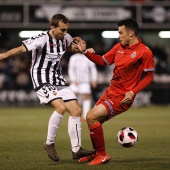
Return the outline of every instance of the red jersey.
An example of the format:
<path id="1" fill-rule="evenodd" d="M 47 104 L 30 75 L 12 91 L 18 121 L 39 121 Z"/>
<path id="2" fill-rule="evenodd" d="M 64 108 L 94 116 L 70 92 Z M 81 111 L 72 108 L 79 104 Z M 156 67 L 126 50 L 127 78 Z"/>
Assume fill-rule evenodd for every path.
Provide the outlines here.
<path id="1" fill-rule="evenodd" d="M 120 94 L 124 94 L 129 91 L 130 91 L 134 88 L 135 88 L 142 78 L 142 74 L 143 72 L 152 71 L 154 70 L 154 62 L 153 55 L 151 51 L 147 46 L 142 43 L 140 39 L 138 43 L 129 47 L 125 47 L 120 44 L 122 43 L 117 43 L 110 51 L 103 55 L 103 60 L 109 65 L 115 63 L 115 67 L 113 72 L 113 76 L 111 82 L 110 87 L 112 90 L 112 94 L 116 94 L 116 95 Z"/>

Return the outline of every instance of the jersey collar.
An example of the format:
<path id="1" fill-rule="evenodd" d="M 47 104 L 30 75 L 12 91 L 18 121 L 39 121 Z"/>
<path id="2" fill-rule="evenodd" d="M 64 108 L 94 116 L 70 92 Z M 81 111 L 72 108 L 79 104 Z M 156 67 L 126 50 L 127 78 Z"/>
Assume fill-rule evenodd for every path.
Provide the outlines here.
<path id="1" fill-rule="evenodd" d="M 130 46 L 125 46 L 127 47 L 121 46 L 125 49 L 132 49 L 133 50 L 134 49 L 141 44 L 141 39 L 138 39 L 138 43 L 135 44 Z"/>

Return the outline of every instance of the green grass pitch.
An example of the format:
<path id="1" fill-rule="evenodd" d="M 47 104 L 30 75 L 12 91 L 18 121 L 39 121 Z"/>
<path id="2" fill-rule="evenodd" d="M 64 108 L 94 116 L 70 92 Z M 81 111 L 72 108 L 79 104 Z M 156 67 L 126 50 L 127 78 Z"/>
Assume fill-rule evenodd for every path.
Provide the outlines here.
<path id="1" fill-rule="evenodd" d="M 105 169 L 110 170 L 161 170 L 159 169 L 170 170 L 170 107 L 166 106 L 149 106 L 151 107 L 132 108 L 126 112 L 112 119 L 104 124 L 103 126 L 105 134 L 106 150 L 111 157 L 111 161 L 105 165 L 93 166 L 87 166 L 87 164 L 79 164 L 77 160 L 72 160 L 70 144 L 67 129 L 68 114 L 66 112 L 60 127 L 56 142 L 56 147 L 60 158 L 60 162 L 55 162 L 49 159 L 43 148 L 43 144 L 46 138 L 48 121 L 50 116 L 53 111 L 52 107 L 30 108 L 0 108 L 0 170 L 70 170 L 101 170 Z M 117 143 L 116 134 L 123 126 L 131 126 L 137 130 L 139 139 L 136 145 L 131 148 L 124 148 Z M 85 122 L 82 122 L 82 146 L 88 149 L 92 149 L 89 135 L 89 131 Z"/>

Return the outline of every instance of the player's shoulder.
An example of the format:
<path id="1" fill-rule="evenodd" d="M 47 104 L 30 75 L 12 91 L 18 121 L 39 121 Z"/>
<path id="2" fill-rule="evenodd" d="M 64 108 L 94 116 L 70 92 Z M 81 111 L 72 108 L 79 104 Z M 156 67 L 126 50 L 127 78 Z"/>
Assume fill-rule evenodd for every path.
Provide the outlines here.
<path id="1" fill-rule="evenodd" d="M 115 51 L 121 48 L 122 47 L 120 42 L 118 43 L 117 43 L 112 47 L 111 51 Z"/>
<path id="2" fill-rule="evenodd" d="M 141 49 L 144 53 L 151 54 L 152 56 L 152 52 L 150 48 L 146 45 L 142 43 L 140 45 L 140 51 Z"/>
<path id="3" fill-rule="evenodd" d="M 114 47 L 115 48 L 117 48 L 122 47 L 121 42 L 119 42 L 115 44 Z"/>
<path id="4" fill-rule="evenodd" d="M 44 31 L 36 35 L 31 37 L 33 39 L 38 39 L 45 38 L 47 36 L 48 32 L 49 31 Z"/>
<path id="5" fill-rule="evenodd" d="M 34 46 L 36 44 L 44 44 L 46 42 L 46 38 L 47 32 L 42 32 L 38 34 L 30 37 L 31 38 L 22 41 L 22 43 L 26 45 L 27 46 Z"/>
<path id="6" fill-rule="evenodd" d="M 68 33 L 63 37 L 66 39 L 71 39 L 72 41 L 72 36 Z"/>
<path id="7" fill-rule="evenodd" d="M 45 44 L 46 42 L 47 40 L 48 42 L 48 36 L 49 38 L 48 31 L 43 31 L 45 32 L 42 32 L 36 35 L 31 37 L 30 40 L 33 41 L 35 42 L 33 43 L 41 44 Z"/>

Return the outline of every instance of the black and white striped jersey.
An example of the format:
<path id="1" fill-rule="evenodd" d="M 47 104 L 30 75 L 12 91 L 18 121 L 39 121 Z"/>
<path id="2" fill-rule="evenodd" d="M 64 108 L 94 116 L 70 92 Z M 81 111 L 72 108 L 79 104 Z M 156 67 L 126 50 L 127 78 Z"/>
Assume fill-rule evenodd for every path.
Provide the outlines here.
<path id="1" fill-rule="evenodd" d="M 51 84 L 58 86 L 64 86 L 67 84 L 66 81 L 63 76 L 62 72 L 61 61 L 62 57 L 65 52 L 67 47 L 69 47 L 73 39 L 69 34 L 64 35 L 64 39 L 60 40 L 53 39 L 49 33 L 49 31 L 47 31 L 35 36 L 30 38 L 24 41 L 22 41 L 22 44 L 26 47 L 27 51 L 32 51 L 32 63 L 30 71 L 33 85 L 34 89 L 37 90 L 44 84 L 50 83 Z"/>

